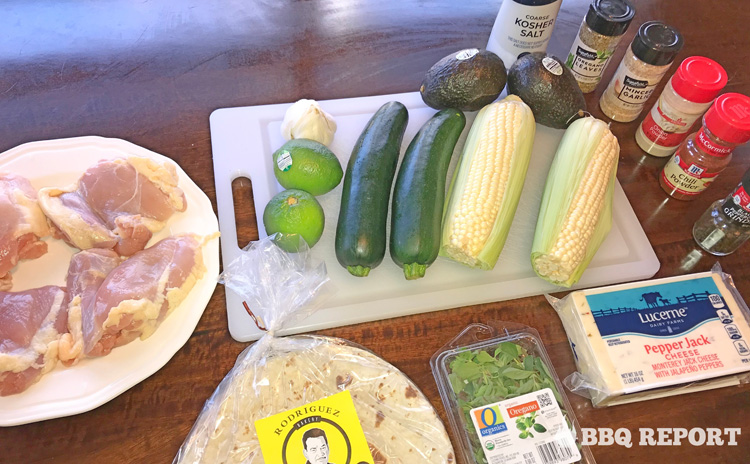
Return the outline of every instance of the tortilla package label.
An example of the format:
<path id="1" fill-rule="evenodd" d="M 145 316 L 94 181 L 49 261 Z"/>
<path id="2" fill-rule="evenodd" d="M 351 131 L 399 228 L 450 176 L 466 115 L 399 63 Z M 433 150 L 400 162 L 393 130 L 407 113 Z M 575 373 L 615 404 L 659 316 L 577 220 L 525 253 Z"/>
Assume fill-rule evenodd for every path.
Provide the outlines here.
<path id="1" fill-rule="evenodd" d="M 469 412 L 483 449 L 488 464 L 568 464 L 581 460 L 581 455 L 560 408 L 551 389 L 547 388 L 497 403 L 473 409 Z"/>
<path id="2" fill-rule="evenodd" d="M 374 462 L 349 390 L 307 404 L 254 422 L 265 464 L 373 464 Z"/>

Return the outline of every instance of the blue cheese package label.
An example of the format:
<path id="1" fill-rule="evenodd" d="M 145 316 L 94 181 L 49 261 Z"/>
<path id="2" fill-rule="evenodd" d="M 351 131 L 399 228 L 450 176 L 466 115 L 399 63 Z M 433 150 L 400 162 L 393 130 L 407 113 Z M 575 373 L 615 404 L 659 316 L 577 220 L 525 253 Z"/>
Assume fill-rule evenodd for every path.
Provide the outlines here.
<path id="1" fill-rule="evenodd" d="M 629 335 L 640 335 L 649 337 L 674 338 L 682 334 L 688 336 L 702 325 L 712 321 L 719 321 L 720 315 L 725 314 L 731 319 L 731 312 L 714 281 L 710 276 L 693 280 L 686 280 L 645 287 L 640 287 L 604 293 L 587 295 L 586 298 L 600 333 L 606 341 Z"/>
<path id="2" fill-rule="evenodd" d="M 724 378 L 750 371 L 750 319 L 743 301 L 727 285 L 720 272 L 704 273 L 574 292 L 556 305 L 571 343 L 579 372 L 597 406 L 613 403 L 616 397 L 702 382 L 702 389 L 710 379 Z M 665 393 L 662 389 L 660 396 L 677 393 Z"/>

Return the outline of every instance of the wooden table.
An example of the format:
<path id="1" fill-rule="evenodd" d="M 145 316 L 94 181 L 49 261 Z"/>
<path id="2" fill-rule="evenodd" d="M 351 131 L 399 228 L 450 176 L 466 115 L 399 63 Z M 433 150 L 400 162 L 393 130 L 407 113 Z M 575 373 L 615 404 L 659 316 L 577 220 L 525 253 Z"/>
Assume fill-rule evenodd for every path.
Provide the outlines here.
<path id="1" fill-rule="evenodd" d="M 438 59 L 456 50 L 485 45 L 501 1 L 317 0 L 218 1 L 214 0 L 135 1 L 131 0 L 46 2 L 4 1 L 0 21 L 0 151 L 30 141 L 94 134 L 125 139 L 175 159 L 206 193 L 215 201 L 208 116 L 216 108 L 289 102 L 302 98 L 328 99 L 416 91 L 425 71 Z M 192 338 L 161 371 L 105 405 L 85 414 L 0 430 L 0 463 L 71 462 L 170 463 L 206 400 L 246 346 L 231 339 L 227 330 L 224 289 L 219 285 Z M 324 334 L 346 338 L 370 348 L 413 378 L 445 418 L 428 363 L 429 357 L 470 322 L 493 320 L 517 321 L 536 328 L 541 334 L 561 378 L 575 370 L 562 325 L 541 296 L 328 330 Z M 731 166 L 708 192 L 691 203 L 668 200 L 658 185 L 657 174 L 665 161 L 647 156 L 634 143 L 636 123 L 612 125 L 622 147 L 618 176 L 662 264 L 657 277 L 709 270 L 717 259 L 699 251 L 691 236 L 691 226 L 711 201 L 727 193 L 750 165 L 750 145 L 737 150 Z M 743 0 L 636 0 L 637 15 L 614 59 L 618 63 L 639 24 L 650 19 L 664 19 L 684 32 L 686 45 L 677 60 L 696 54 L 712 57 L 724 65 L 731 76 L 726 90 L 750 94 L 747 72 L 750 59 L 750 14 Z M 750 387 L 744 386 L 598 410 L 580 397 L 570 395 L 582 427 L 627 427 L 637 436 L 639 427 L 742 427 L 750 424 Z M 750 455 L 750 428 L 745 427 L 736 447 L 643 447 L 597 446 L 592 449 L 599 463 L 646 462 L 668 463 L 747 462 Z M 548 50 L 561 58 L 568 52 L 589 0 L 565 0 Z M 719 261 L 734 277 L 741 292 L 750 300 L 750 245 Z M 250 198 L 242 209 L 241 235 L 245 241 L 258 238 Z M 597 101 L 604 86 L 587 98 L 591 112 L 600 117 Z M 236 185 L 240 191 L 249 193 L 247 185 Z"/>

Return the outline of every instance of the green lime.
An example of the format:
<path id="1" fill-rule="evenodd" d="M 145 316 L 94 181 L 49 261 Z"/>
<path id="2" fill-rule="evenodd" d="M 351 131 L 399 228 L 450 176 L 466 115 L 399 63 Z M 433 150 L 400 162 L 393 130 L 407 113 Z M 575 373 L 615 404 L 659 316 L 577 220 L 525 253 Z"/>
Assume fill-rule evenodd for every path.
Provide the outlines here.
<path id="1" fill-rule="evenodd" d="M 267 235 L 278 233 L 282 234 L 275 240 L 279 246 L 288 252 L 296 252 L 299 248 L 299 237 L 301 236 L 309 247 L 313 247 L 321 237 L 325 222 L 323 209 L 315 197 L 308 192 L 296 189 L 290 189 L 281 192 L 274 196 L 266 206 L 263 215 L 263 221 Z"/>
<path id="2" fill-rule="evenodd" d="M 273 154 L 274 173 L 277 180 L 286 189 L 300 189 L 308 192 L 316 196 L 329 192 L 339 184 L 343 175 L 342 167 L 337 157 L 324 145 L 316 141 L 305 139 L 294 139 L 287 142 Z"/>

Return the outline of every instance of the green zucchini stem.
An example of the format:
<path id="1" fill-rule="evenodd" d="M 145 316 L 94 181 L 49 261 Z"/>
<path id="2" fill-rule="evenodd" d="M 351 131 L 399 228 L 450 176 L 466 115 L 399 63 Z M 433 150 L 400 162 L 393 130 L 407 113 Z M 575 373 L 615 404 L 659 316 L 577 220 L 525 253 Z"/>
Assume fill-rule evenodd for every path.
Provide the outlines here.
<path id="1" fill-rule="evenodd" d="M 426 269 L 428 266 L 424 264 L 414 263 L 409 264 L 404 264 L 404 275 L 407 280 L 415 280 L 424 277 Z"/>
<path id="2" fill-rule="evenodd" d="M 364 267 L 360 265 L 356 265 L 358 266 L 347 266 L 347 270 L 354 276 L 359 277 L 365 277 L 369 275 L 370 269 L 369 267 Z"/>

